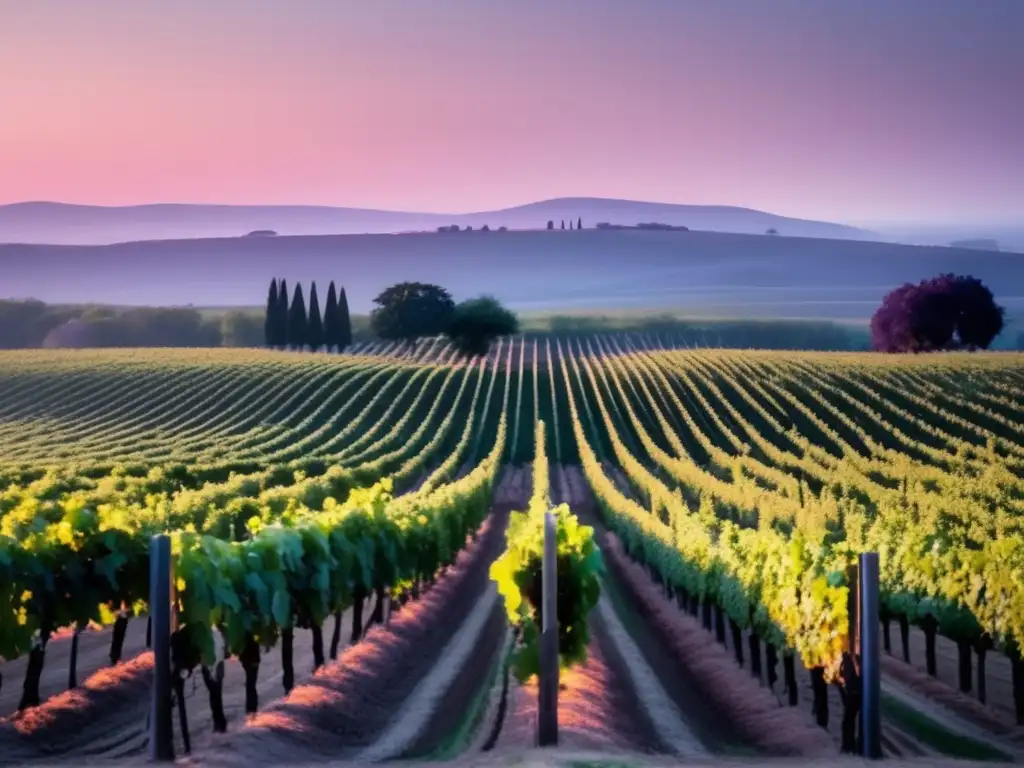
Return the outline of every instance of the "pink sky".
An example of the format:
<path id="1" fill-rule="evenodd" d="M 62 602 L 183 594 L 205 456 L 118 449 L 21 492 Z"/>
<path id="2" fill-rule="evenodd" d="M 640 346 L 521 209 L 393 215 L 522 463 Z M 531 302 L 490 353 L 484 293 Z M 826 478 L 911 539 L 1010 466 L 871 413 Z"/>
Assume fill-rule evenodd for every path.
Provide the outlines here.
<path id="1" fill-rule="evenodd" d="M 749 206 L 787 215 L 855 222 L 970 220 L 992 222 L 1024 219 L 1024 0 L 811 2 L 807 0 L 513 0 L 373 0 L 91 0 L 0 0 L 0 203 L 39 199 L 115 205 L 152 202 L 303 203 L 453 212 L 494 208 L 564 195 Z"/>

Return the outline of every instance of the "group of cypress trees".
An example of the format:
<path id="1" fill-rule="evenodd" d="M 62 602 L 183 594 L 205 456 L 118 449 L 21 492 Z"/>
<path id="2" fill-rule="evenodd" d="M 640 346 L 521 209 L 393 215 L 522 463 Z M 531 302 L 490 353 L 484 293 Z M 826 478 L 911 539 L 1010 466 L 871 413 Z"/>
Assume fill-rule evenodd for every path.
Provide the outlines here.
<path id="1" fill-rule="evenodd" d="M 264 329 L 266 346 L 273 348 L 286 348 L 301 349 L 308 347 L 315 351 L 323 347 L 329 350 L 336 348 L 340 351 L 352 344 L 351 320 L 344 286 L 337 293 L 333 280 L 329 286 L 324 312 L 321 316 L 315 281 L 311 286 L 307 311 L 301 284 L 296 284 L 290 305 L 286 280 L 273 279 L 270 285 L 267 302 Z"/>

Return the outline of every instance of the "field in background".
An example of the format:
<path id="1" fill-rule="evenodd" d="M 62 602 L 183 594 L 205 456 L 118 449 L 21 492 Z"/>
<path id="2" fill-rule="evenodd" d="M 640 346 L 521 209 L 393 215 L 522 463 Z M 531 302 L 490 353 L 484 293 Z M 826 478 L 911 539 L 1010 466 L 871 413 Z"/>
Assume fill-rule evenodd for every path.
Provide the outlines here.
<path id="1" fill-rule="evenodd" d="M 530 311 L 519 313 L 521 332 L 529 336 L 552 336 L 633 333 L 638 334 L 664 333 L 676 337 L 676 343 L 708 347 L 742 348 L 797 349 L 824 351 L 865 351 L 871 349 L 870 318 L 784 317 L 760 319 L 709 312 L 698 314 L 682 309 L 665 308 Z M 1008 314 L 1004 330 L 992 345 L 993 350 L 1019 350 L 1018 338 L 1024 331 L 1024 315 Z M 354 341 L 371 344 L 375 339 L 370 327 L 368 315 L 352 315 Z M 264 316 L 262 307 L 204 308 L 201 312 L 210 319 L 220 318 L 228 312 L 238 309 L 260 319 Z"/>
<path id="2" fill-rule="evenodd" d="M 574 310 L 530 311 L 519 314 L 521 333 L 529 337 L 630 333 L 639 334 L 670 334 L 677 338 L 677 343 L 709 347 L 742 348 L 753 347 L 834 351 L 839 350 L 867 350 L 870 346 L 870 334 L 867 320 L 839 320 L 804 318 L 755 319 L 708 314 L 700 315 L 673 309 L 635 309 L 631 310 Z M 262 307 L 220 308 L 208 307 L 199 309 L 205 319 L 218 323 L 228 312 L 240 311 L 261 322 L 265 312 Z M 378 341 L 370 329 L 369 315 L 352 314 L 353 341 L 366 344 Z M 1008 329 L 998 341 L 1011 338 L 1012 327 Z"/>

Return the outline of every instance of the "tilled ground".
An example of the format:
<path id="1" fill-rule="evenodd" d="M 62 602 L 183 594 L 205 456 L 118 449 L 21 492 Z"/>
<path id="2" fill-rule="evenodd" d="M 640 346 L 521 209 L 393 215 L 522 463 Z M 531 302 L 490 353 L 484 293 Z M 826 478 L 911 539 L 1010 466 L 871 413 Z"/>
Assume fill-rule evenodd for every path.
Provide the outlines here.
<path id="1" fill-rule="evenodd" d="M 574 749 L 621 753 L 635 752 L 650 753 L 658 751 L 659 741 L 651 725 L 643 715 L 631 682 L 622 670 L 609 663 L 601 642 L 601 630 L 595 627 L 595 635 L 588 648 L 588 657 L 586 663 L 562 672 L 558 703 L 559 731 L 559 745 Z M 494 750 L 499 753 L 515 752 L 535 745 L 538 692 L 536 679 L 522 685 L 513 679 L 510 683 L 506 713 Z"/>
<path id="2" fill-rule="evenodd" d="M 152 677 L 152 653 L 145 651 L 145 616 L 129 622 L 125 648 L 128 660 L 111 667 L 107 658 L 111 631 L 83 633 L 80 639 L 79 669 L 83 671 L 83 681 L 76 689 L 54 692 L 42 705 L 0 720 L 0 765 L 58 756 L 76 760 L 93 757 L 116 758 L 145 754 L 148 741 L 147 725 Z M 212 715 L 205 686 L 198 670 L 185 685 L 185 700 L 192 751 L 202 751 L 212 740 Z M 239 727 L 245 720 L 244 672 L 237 658 L 226 659 L 222 699 L 229 730 Z M 261 704 L 283 695 L 281 653 L 274 651 L 262 655 L 257 689 Z M 312 633 L 296 630 L 293 657 L 296 683 L 301 683 L 313 675 Z M 65 673 L 71 643 L 64 638 L 48 646 L 45 670 L 51 670 L 49 691 L 55 688 L 54 673 Z M 351 630 L 351 611 L 343 615 L 342 638 L 346 642 Z M 175 713 L 176 751 L 180 754 L 184 747 Z M 333 619 L 325 627 L 325 642 L 329 643 Z"/>
<path id="3" fill-rule="evenodd" d="M 71 630 L 64 630 L 52 637 L 47 645 L 44 668 L 40 679 L 40 696 L 45 701 L 67 690 L 72 641 Z M 88 629 L 80 633 L 78 642 L 77 669 L 78 681 L 83 682 L 96 672 L 111 666 L 109 657 L 112 631 L 108 628 L 101 630 Z M 22 693 L 22 684 L 29 657 L 25 655 L 12 661 L 5 661 L 0 669 L 3 674 L 3 685 L 0 689 L 0 718 L 15 715 Z M 129 620 L 121 657 L 128 661 L 146 650 L 146 618 L 142 617 Z"/>
<path id="4" fill-rule="evenodd" d="M 494 602 L 492 611 L 479 637 L 475 648 L 469 659 L 457 673 L 450 687 L 445 691 L 422 733 L 412 742 L 407 751 L 411 755 L 428 755 L 442 747 L 454 732 L 462 726 L 466 717 L 472 714 L 466 711 L 466 707 L 480 692 L 480 688 L 488 679 L 493 665 L 501 663 L 499 656 L 508 627 L 503 604 L 500 599 Z M 481 729 L 490 727 L 485 711 L 479 724 Z"/>

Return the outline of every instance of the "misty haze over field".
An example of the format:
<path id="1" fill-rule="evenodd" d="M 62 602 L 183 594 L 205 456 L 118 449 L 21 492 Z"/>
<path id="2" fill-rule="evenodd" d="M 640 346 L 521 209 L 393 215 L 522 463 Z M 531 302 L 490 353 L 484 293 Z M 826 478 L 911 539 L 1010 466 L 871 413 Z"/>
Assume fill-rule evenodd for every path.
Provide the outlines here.
<path id="1" fill-rule="evenodd" d="M 270 277 L 284 277 L 290 282 L 344 283 L 353 312 L 368 312 L 373 296 L 400 279 L 444 284 L 458 299 L 489 292 L 516 310 L 678 308 L 694 313 L 751 317 L 796 317 L 866 319 L 891 287 L 947 271 L 974 274 L 991 286 L 1012 317 L 1024 311 L 1024 255 L 1003 252 L 899 245 L 873 242 L 698 232 L 614 231 L 587 230 L 544 232 L 488 232 L 205 239 L 127 243 L 109 246 L 0 246 L 8 292 L 52 302 L 216 306 L 261 306 Z"/>

